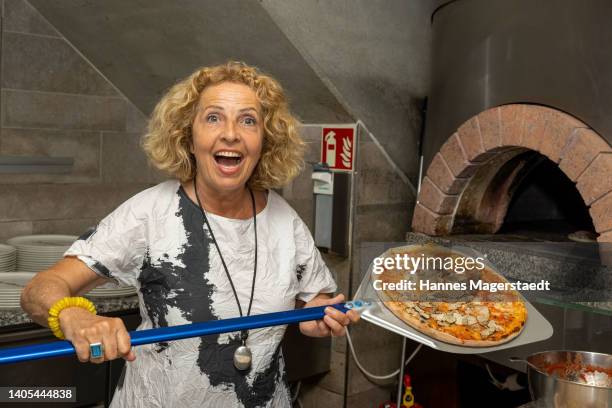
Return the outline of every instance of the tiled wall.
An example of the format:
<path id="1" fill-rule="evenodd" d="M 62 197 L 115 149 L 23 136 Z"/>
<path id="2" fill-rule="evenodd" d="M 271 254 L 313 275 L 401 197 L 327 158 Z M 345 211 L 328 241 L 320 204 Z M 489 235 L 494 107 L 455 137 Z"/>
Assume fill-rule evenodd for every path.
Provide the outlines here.
<path id="1" fill-rule="evenodd" d="M 347 356 L 346 343 L 343 339 L 333 338 L 332 343 L 330 372 L 319 377 L 303 381 L 299 398 L 304 408 L 313 407 L 343 407 L 346 370 L 345 366 Z M 304 171 L 290 184 L 284 187 L 282 192 L 283 196 L 296 211 L 314 233 L 313 183 L 311 178 L 312 172 L 312 164 L 320 162 L 322 126 L 309 124 L 301 127 L 301 136 L 307 144 Z M 342 257 L 323 253 L 324 260 L 334 275 L 339 287 L 338 291 L 348 296 L 349 268 L 349 259 Z"/>
<path id="2" fill-rule="evenodd" d="M 361 261 L 360 250 L 366 244 L 376 242 L 402 242 L 409 228 L 415 199 L 411 186 L 394 168 L 366 128 L 359 126 L 359 142 L 355 176 L 357 182 L 352 260 L 351 281 L 351 293 L 355 293 L 366 271 Z M 380 375 L 391 373 L 400 366 L 401 352 L 401 337 L 379 327 L 363 321 L 352 329 L 354 345 L 361 363 L 373 374 Z M 395 392 L 393 383 L 397 378 L 385 381 L 372 382 L 364 376 L 351 358 L 348 358 L 347 407 L 366 407 L 377 406 Z"/>
<path id="3" fill-rule="evenodd" d="M 360 270 L 359 251 L 361 245 L 370 242 L 396 242 L 403 241 L 410 224 L 415 197 L 410 187 L 387 160 L 384 154 L 365 128 L 359 127 L 354 179 L 356 183 L 352 248 L 352 270 L 349 259 L 324 253 L 325 261 L 335 275 L 341 292 L 351 298 L 361 281 L 364 271 Z M 332 342 L 331 371 L 321 377 L 303 382 L 300 399 L 304 407 L 342 407 L 346 396 L 346 406 L 353 408 L 376 406 L 387 399 L 390 393 L 394 392 L 393 381 L 375 383 L 367 379 L 360 371 L 349 354 L 346 338 L 334 338 Z M 401 337 L 366 322 L 351 327 L 352 338 L 358 357 L 365 367 L 375 374 L 385 374 L 396 370 L 400 365 Z M 301 132 L 309 147 L 306 169 L 290 186 L 284 188 L 283 195 L 312 229 L 312 197 L 311 164 L 320 160 L 320 148 L 322 127 L 317 125 L 305 125 Z"/>
<path id="4" fill-rule="evenodd" d="M 124 97 L 35 10 L 25 0 L 2 0 L 3 19 L 1 49 L 1 99 L 0 155 L 17 156 L 69 157 L 75 159 L 72 171 L 66 174 L 0 174 L 0 242 L 14 235 L 37 233 L 78 234 L 93 225 L 128 197 L 161 179 L 159 174 L 150 169 L 138 144 L 147 119 Z"/>

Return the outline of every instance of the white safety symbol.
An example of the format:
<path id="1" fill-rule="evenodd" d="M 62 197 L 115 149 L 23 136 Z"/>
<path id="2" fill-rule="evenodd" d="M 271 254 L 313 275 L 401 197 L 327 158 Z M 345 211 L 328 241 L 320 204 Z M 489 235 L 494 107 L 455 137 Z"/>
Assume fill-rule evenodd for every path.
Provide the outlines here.
<path id="1" fill-rule="evenodd" d="M 351 168 L 352 144 L 351 140 L 348 138 L 343 138 L 343 146 L 341 156 L 340 154 L 344 167 L 349 168 Z"/>
<path id="2" fill-rule="evenodd" d="M 335 167 L 336 163 L 336 140 L 335 136 L 336 136 L 335 132 L 331 131 L 325 135 L 326 149 L 326 162 L 330 168 Z"/>

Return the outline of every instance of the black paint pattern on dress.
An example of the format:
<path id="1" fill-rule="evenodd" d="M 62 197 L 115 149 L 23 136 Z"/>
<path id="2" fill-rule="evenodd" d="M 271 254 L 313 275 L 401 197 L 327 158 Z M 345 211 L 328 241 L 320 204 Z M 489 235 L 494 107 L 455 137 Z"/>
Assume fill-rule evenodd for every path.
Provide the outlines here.
<path id="1" fill-rule="evenodd" d="M 301 280 L 306 269 L 306 264 L 298 264 L 296 268 L 296 273 L 298 281 L 302 281 Z"/>
<path id="2" fill-rule="evenodd" d="M 160 342 L 156 344 L 155 352 L 160 353 L 164 351 L 169 347 L 169 343 L 167 342 Z"/>
<path id="3" fill-rule="evenodd" d="M 187 243 L 182 247 L 183 252 L 176 259 L 186 267 L 179 266 L 171 262 L 166 258 L 152 262 L 149 253 L 145 257 L 139 280 L 147 313 L 156 328 L 168 326 L 166 318 L 169 306 L 181 310 L 182 315 L 187 321 L 196 322 L 219 320 L 218 316 L 214 314 L 212 306 L 212 295 L 216 289 L 207 278 L 207 272 L 210 268 L 209 252 L 214 246 L 208 232 L 203 229 L 203 220 L 200 209 L 180 190 L 179 209 L 176 215 L 182 220 L 187 236 Z M 247 408 L 265 406 L 273 396 L 277 385 L 283 377 L 280 372 L 280 345 L 273 355 L 269 366 L 261 372 L 256 374 L 252 386 L 247 383 L 248 371 L 240 372 L 233 366 L 233 355 L 240 342 L 239 335 L 233 336 L 228 344 L 218 344 L 219 335 L 202 336 L 197 363 L 201 372 L 207 376 L 211 385 L 224 387 L 235 392 L 239 401 Z M 158 344 L 158 350 L 165 347 Z"/>
<path id="4" fill-rule="evenodd" d="M 79 236 L 77 240 L 87 240 L 97 232 L 97 226 L 90 228 L 80 236 Z"/>
<path id="5" fill-rule="evenodd" d="M 112 278 L 112 277 L 108 268 L 101 263 L 97 261 L 94 262 L 93 268 L 100 274 L 108 278 Z M 79 240 L 85 241 L 92 237 L 97 231 L 97 226 L 89 229 L 76 239 Z"/>
<path id="6" fill-rule="evenodd" d="M 93 268 L 106 277 L 112 277 L 109 270 L 101 263 L 97 261 L 96 261 L 93 266 Z"/>

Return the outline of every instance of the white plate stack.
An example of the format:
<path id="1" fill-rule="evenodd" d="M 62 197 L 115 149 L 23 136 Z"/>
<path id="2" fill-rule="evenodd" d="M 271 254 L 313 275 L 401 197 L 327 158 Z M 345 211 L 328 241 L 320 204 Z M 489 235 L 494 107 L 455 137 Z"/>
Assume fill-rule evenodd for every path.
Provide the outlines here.
<path id="1" fill-rule="evenodd" d="M 0 310 L 13 309 L 20 309 L 20 298 L 22 290 L 30 280 L 34 277 L 35 273 L 29 272 L 5 272 L 0 274 Z"/>
<path id="2" fill-rule="evenodd" d="M 64 253 L 78 237 L 69 235 L 31 235 L 15 237 L 7 240 L 7 243 L 17 249 L 17 270 L 27 272 L 39 272 L 49 268 L 62 258 Z"/>
<path id="3" fill-rule="evenodd" d="M 136 288 L 132 286 L 120 286 L 116 284 L 112 283 L 108 283 L 95 288 L 86 294 L 87 297 L 94 298 L 100 298 L 117 297 L 130 296 L 136 294 Z"/>
<path id="4" fill-rule="evenodd" d="M 0 273 L 14 271 L 17 265 L 17 249 L 11 245 L 0 244 Z"/>

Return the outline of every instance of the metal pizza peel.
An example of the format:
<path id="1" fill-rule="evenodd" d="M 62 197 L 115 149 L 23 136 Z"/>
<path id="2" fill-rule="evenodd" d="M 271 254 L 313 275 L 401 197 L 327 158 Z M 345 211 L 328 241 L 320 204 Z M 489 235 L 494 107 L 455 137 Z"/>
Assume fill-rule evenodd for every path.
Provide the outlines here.
<path id="1" fill-rule="evenodd" d="M 437 350 L 459 354 L 481 354 L 520 346 L 545 340 L 553 336 L 553 327 L 544 317 L 528 300 L 521 296 L 527 310 L 528 317 L 522 332 L 515 338 L 505 343 L 489 347 L 481 347 L 463 346 L 447 343 L 433 338 L 411 327 L 396 316 L 385 306 L 378 293 L 374 288 L 372 276 L 373 263 L 371 263 L 367 272 L 354 296 L 354 300 L 346 305 L 359 309 L 361 318 L 366 321 Z M 420 245 L 411 245 L 399 248 L 393 248 L 390 250 L 407 249 L 418 249 Z"/>
<path id="2" fill-rule="evenodd" d="M 334 305 L 320 306 L 226 319 L 194 323 L 176 326 L 130 331 L 131 345 L 136 346 L 183 339 L 221 333 L 237 332 L 245 330 L 296 323 L 304 321 L 318 320 L 323 318 L 327 307 L 333 307 L 344 313 L 353 308 L 352 304 L 339 303 Z M 77 354 L 70 341 L 64 340 L 47 343 L 7 348 L 0 348 L 0 365 Z"/>

